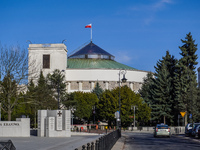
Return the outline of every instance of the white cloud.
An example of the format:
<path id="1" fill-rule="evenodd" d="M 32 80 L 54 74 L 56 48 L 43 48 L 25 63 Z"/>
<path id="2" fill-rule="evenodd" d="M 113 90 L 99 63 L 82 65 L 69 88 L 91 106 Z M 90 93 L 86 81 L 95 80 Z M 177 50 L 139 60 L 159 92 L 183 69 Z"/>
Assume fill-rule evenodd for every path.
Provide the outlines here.
<path id="1" fill-rule="evenodd" d="M 132 58 L 128 52 L 119 51 L 121 52 L 117 52 L 117 54 L 115 56 L 115 60 L 121 63 L 128 63 L 132 61 Z"/>
<path id="2" fill-rule="evenodd" d="M 130 8 L 132 11 L 157 11 L 161 10 L 165 8 L 166 4 L 170 4 L 173 3 L 172 0 L 160 0 L 155 3 L 146 5 L 147 4 L 143 4 L 135 6 Z"/>
<path id="3" fill-rule="evenodd" d="M 130 8 L 131 11 L 137 11 L 143 13 L 144 13 L 145 17 L 144 18 L 140 18 L 143 20 L 144 24 L 148 24 L 147 25 L 154 21 L 156 14 L 156 12 L 161 11 L 163 11 L 166 7 L 168 4 L 172 4 L 174 2 L 171 0 L 159 0 L 154 3 L 148 4 L 143 4 L 135 6 Z"/>
<path id="4" fill-rule="evenodd" d="M 158 1 L 157 3 L 155 3 L 151 6 L 149 7 L 153 8 L 151 9 L 155 11 L 162 10 L 165 6 L 167 4 L 169 4 L 173 2 L 170 0 L 162 0 Z"/>

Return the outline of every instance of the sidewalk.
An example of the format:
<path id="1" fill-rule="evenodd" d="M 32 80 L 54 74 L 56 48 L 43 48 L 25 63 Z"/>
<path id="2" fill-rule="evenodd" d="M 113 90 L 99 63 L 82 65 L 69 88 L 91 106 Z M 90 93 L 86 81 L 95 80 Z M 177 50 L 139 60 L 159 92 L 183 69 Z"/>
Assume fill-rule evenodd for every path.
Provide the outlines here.
<path id="1" fill-rule="evenodd" d="M 125 142 L 126 137 L 122 135 L 121 138 L 118 139 L 118 140 L 111 150 L 123 150 Z"/>

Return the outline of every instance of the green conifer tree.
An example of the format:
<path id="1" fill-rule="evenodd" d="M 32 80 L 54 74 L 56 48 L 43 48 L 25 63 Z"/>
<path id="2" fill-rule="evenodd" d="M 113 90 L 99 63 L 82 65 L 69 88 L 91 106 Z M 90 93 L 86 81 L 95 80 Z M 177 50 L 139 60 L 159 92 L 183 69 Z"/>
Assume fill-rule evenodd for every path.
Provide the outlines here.
<path id="1" fill-rule="evenodd" d="M 103 90 L 99 84 L 98 80 L 95 87 L 92 91 L 92 93 L 96 94 L 99 100 L 101 94 L 103 93 Z"/>
<path id="2" fill-rule="evenodd" d="M 197 59 L 198 58 L 196 53 L 197 49 L 197 44 L 193 44 L 195 43 L 195 39 L 194 41 L 190 32 L 186 36 L 185 40 L 181 40 L 183 44 L 183 45 L 179 47 L 181 51 L 180 55 L 182 56 L 178 63 L 177 77 L 176 80 L 177 80 L 176 87 L 176 98 L 178 102 L 179 106 L 178 104 L 179 111 L 183 111 L 187 112 L 185 120 L 185 125 L 188 121 L 187 117 L 188 119 L 189 114 L 192 114 L 193 116 L 194 121 L 196 117 L 196 113 L 195 112 L 197 109 L 195 104 L 197 100 L 197 86 L 195 70 L 196 68 L 195 66 L 198 64 Z"/>

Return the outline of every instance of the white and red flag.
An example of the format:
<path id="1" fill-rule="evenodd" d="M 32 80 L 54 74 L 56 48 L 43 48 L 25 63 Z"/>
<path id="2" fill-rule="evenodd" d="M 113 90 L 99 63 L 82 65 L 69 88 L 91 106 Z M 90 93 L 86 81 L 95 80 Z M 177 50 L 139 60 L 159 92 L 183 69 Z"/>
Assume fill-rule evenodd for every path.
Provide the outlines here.
<path id="1" fill-rule="evenodd" d="M 84 27 L 86 28 L 92 28 L 92 24 L 89 24 Z"/>

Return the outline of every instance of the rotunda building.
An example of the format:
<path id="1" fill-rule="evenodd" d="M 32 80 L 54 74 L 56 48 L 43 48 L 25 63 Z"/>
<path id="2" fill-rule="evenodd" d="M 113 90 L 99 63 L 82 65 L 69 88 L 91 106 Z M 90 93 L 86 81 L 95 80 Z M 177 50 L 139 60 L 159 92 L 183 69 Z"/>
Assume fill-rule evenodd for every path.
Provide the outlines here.
<path id="1" fill-rule="evenodd" d="M 29 64 L 35 60 L 36 68 L 30 67 L 29 72 L 33 72 L 29 77 L 29 80 L 34 77 L 38 77 L 40 71 L 42 70 L 44 75 L 46 75 L 56 69 L 63 70 L 65 74 L 65 78 L 67 87 L 67 92 L 82 91 L 87 92 L 91 92 L 94 88 L 97 82 L 99 83 L 102 89 L 112 89 L 121 85 L 126 85 L 136 92 L 140 89 L 143 82 L 144 77 L 147 75 L 148 71 L 142 71 L 120 63 L 116 61 L 114 56 L 103 49 L 96 45 L 92 41 L 74 53 L 67 57 L 67 48 L 65 44 L 29 44 Z M 126 73 L 125 76 L 128 82 L 124 83 L 120 83 L 123 76 L 121 73 L 122 71 Z M 33 70 L 37 70 L 35 73 Z"/>

